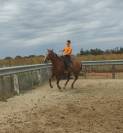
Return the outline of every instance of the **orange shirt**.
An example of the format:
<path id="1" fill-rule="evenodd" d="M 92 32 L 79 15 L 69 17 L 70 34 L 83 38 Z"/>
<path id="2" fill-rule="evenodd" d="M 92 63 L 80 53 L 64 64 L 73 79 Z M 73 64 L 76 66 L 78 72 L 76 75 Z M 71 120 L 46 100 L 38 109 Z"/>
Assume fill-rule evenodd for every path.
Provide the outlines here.
<path id="1" fill-rule="evenodd" d="M 72 48 L 70 47 L 65 47 L 63 51 L 64 51 L 64 55 L 71 55 L 72 52 Z"/>

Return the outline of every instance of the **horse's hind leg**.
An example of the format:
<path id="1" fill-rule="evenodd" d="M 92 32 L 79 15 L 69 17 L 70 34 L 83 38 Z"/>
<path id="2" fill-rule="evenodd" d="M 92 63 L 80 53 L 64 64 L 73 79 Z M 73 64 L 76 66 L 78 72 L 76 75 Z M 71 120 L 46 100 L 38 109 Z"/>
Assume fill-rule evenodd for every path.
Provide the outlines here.
<path id="1" fill-rule="evenodd" d="M 70 73 L 68 73 L 67 76 L 67 81 L 65 83 L 64 88 L 65 90 L 66 86 L 70 79 Z"/>
<path id="2" fill-rule="evenodd" d="M 49 80 L 49 84 L 52 89 L 53 87 L 51 83 L 51 77 Z"/>
<path id="3" fill-rule="evenodd" d="M 71 86 L 73 88 L 74 88 L 74 84 L 78 78 L 78 75 L 74 75 L 75 77 L 75 78 Z"/>

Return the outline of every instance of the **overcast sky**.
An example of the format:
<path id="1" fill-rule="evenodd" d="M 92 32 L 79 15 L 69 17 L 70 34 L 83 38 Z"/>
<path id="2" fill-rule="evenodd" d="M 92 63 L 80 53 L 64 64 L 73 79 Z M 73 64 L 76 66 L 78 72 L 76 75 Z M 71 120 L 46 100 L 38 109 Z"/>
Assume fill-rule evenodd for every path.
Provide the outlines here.
<path id="1" fill-rule="evenodd" d="M 68 39 L 72 40 L 74 52 L 75 53 L 79 52 L 80 47 L 86 49 L 93 48 L 101 48 L 103 49 L 119 47 L 123 47 L 123 0 L 0 0 L 0 57 L 21 55 L 40 54 L 45 54 L 47 48 L 53 48 L 57 52 L 64 47 L 65 43 Z"/>

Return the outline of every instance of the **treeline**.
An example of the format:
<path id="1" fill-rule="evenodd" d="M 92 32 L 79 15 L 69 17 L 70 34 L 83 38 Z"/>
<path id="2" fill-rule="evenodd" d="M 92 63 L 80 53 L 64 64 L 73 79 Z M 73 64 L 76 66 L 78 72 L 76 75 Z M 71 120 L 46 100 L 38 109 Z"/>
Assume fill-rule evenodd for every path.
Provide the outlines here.
<path id="1" fill-rule="evenodd" d="M 98 48 L 86 50 L 83 50 L 83 48 L 81 48 L 80 53 L 80 55 L 97 55 L 110 54 L 122 54 L 123 52 L 123 48 L 122 47 L 118 48 L 120 47 L 117 47 L 113 49 L 109 49 L 103 50 Z"/>

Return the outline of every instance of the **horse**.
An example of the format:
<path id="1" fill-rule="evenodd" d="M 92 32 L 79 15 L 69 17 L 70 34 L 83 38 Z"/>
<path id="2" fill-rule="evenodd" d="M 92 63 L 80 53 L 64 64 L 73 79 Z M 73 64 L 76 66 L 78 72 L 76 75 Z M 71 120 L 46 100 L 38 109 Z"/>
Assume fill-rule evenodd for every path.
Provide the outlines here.
<path id="1" fill-rule="evenodd" d="M 53 50 L 48 49 L 48 51 L 47 49 L 48 53 L 45 58 L 45 61 L 50 60 L 52 64 L 52 68 L 51 73 L 52 71 L 51 77 L 49 79 L 49 84 L 52 89 L 53 87 L 51 82 L 53 78 L 54 77 L 55 77 L 57 82 L 56 81 L 57 85 L 57 88 L 58 86 L 59 90 L 61 90 L 61 86 L 59 84 L 60 81 L 64 75 L 66 71 L 65 63 L 64 62 L 63 58 L 62 58 L 56 54 Z M 71 59 L 72 63 L 72 65 L 70 69 L 69 67 L 66 74 L 67 80 L 64 85 L 64 90 L 66 87 L 66 86 L 70 79 L 71 73 L 73 74 L 75 78 L 74 79 L 74 80 L 71 85 L 71 88 L 74 88 L 74 84 L 78 78 L 80 72 L 82 68 L 82 67 L 81 63 L 74 59 L 75 60 Z"/>

